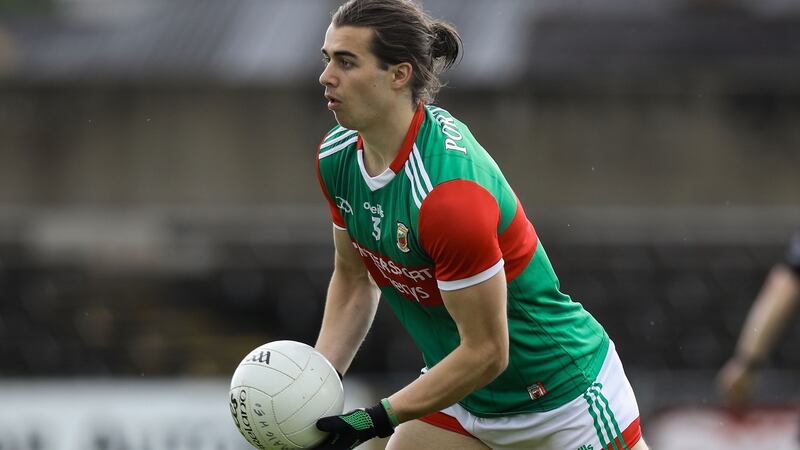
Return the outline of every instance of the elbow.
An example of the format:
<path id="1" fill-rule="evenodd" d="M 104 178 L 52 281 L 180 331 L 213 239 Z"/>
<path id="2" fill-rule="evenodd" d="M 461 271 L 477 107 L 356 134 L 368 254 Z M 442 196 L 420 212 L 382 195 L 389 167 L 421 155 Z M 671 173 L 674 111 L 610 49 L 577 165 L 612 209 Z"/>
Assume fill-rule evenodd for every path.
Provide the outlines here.
<path id="1" fill-rule="evenodd" d="M 500 345 L 498 344 L 487 348 L 483 358 L 484 364 L 484 368 L 483 372 L 485 377 L 483 381 L 487 384 L 491 382 L 504 372 L 508 366 L 509 362 L 509 352 L 508 345 Z"/>
<path id="2" fill-rule="evenodd" d="M 495 354 L 496 354 L 494 367 L 493 367 L 496 372 L 495 378 L 505 371 L 509 364 L 509 354 L 510 350 L 509 337 L 507 332 L 502 334 L 503 337 L 496 342 Z"/>
<path id="3" fill-rule="evenodd" d="M 509 364 L 509 360 L 508 347 L 498 351 L 493 359 L 489 369 L 492 376 L 492 381 L 505 371 Z"/>

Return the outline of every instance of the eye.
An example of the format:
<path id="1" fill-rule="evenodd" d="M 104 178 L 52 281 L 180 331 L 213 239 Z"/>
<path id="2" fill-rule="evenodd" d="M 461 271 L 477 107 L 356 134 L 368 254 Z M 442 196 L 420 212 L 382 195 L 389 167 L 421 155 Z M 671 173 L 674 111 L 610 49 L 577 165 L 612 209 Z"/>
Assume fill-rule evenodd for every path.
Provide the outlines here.
<path id="1" fill-rule="evenodd" d="M 325 56 L 323 56 L 321 62 L 322 60 L 323 65 L 328 65 L 330 62 L 330 58 Z"/>
<path id="2" fill-rule="evenodd" d="M 353 67 L 354 67 L 354 65 L 351 61 L 345 60 L 341 60 L 340 63 L 341 67 L 345 69 L 349 69 Z"/>

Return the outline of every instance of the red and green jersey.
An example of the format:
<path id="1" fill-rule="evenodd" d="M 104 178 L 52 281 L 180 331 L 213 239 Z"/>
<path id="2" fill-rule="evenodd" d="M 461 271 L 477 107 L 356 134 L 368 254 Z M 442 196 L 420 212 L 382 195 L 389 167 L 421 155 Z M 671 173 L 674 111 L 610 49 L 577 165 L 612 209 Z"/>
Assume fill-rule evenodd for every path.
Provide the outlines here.
<path id="1" fill-rule="evenodd" d="M 608 347 L 608 338 L 603 328 L 582 306 L 560 292 L 558 280 L 533 227 L 498 166 L 471 134 L 467 127 L 444 110 L 431 105 L 418 107 L 399 153 L 385 172 L 372 178 L 365 169 L 362 143 L 357 132 L 336 126 L 324 138 L 319 148 L 318 175 L 328 201 L 334 226 L 347 231 L 376 284 L 421 351 L 427 367 L 433 367 L 460 344 L 458 329 L 443 303 L 440 291 L 455 290 L 475 285 L 504 270 L 507 281 L 507 309 L 510 343 L 508 368 L 490 384 L 470 394 L 459 403 L 475 415 L 485 417 L 551 410 L 568 402 L 583 393 L 595 379 Z"/>

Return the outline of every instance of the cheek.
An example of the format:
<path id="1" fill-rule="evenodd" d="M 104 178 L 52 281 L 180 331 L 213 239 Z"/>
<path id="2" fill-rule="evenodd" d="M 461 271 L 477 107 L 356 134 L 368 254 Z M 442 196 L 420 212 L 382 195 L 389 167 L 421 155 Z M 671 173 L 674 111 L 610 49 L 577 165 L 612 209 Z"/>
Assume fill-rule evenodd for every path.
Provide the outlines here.
<path id="1" fill-rule="evenodd" d="M 352 79 L 349 89 L 353 99 L 357 98 L 362 103 L 371 107 L 376 107 L 382 104 L 387 93 L 388 89 L 383 80 L 376 76 L 369 76 L 358 79 Z"/>

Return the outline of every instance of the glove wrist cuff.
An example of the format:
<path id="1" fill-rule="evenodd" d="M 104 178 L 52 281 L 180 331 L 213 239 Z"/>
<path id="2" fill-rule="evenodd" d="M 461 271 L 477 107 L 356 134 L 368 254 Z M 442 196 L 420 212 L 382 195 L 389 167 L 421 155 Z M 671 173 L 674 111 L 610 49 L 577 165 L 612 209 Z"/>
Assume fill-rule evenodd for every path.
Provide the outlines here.
<path id="1" fill-rule="evenodd" d="M 396 428 L 399 424 L 399 420 L 394 412 L 393 408 L 388 399 L 389 398 L 383 398 L 380 403 L 383 407 L 390 422 L 393 428 Z"/>
<path id="2" fill-rule="evenodd" d="M 376 405 L 365 409 L 373 421 L 373 425 L 377 436 L 382 438 L 390 436 L 394 431 L 394 427 L 385 408 L 381 402 Z"/>

